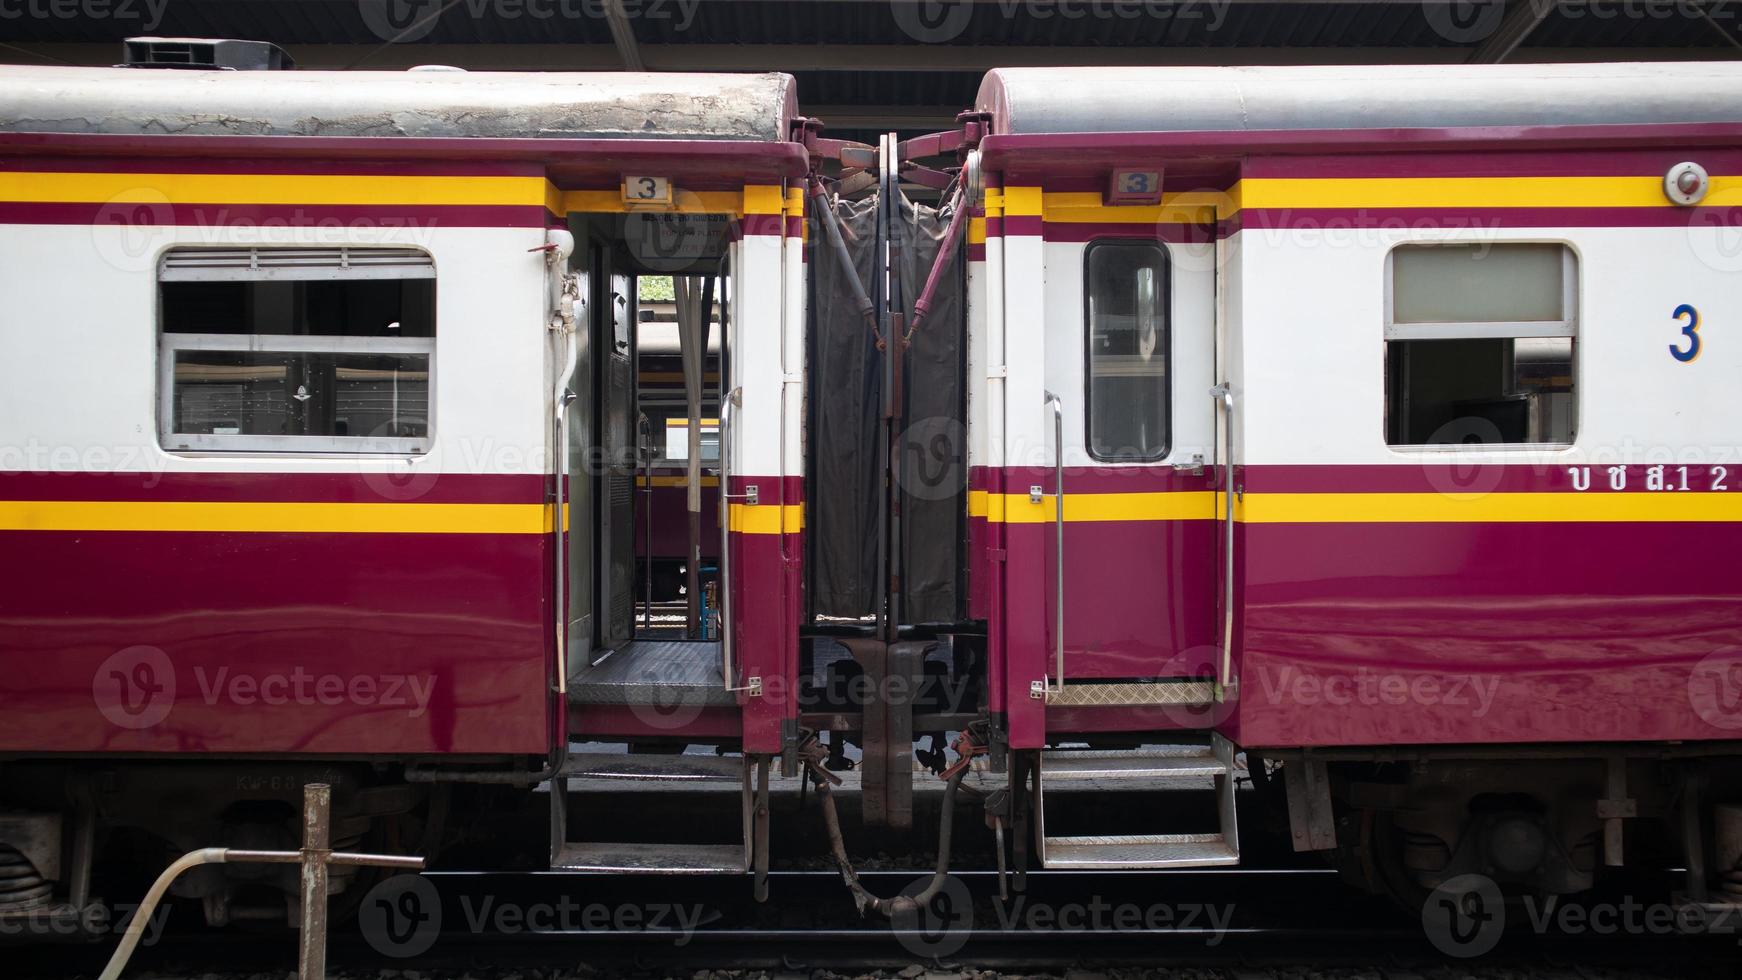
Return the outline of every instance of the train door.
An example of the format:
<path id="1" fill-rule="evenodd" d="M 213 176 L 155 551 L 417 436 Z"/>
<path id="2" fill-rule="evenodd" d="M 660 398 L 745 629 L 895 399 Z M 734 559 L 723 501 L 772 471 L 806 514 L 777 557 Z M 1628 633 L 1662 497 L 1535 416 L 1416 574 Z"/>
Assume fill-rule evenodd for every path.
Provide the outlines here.
<path id="1" fill-rule="evenodd" d="M 597 303 L 593 292 L 597 247 L 584 234 L 576 236 L 576 251 L 570 262 L 571 272 L 579 278 L 576 287 L 575 327 L 570 341 L 575 349 L 564 430 L 567 478 L 565 488 L 567 517 L 563 565 L 567 624 L 565 646 L 571 653 L 571 672 L 592 651 L 596 634 L 595 552 L 593 531 L 596 494 L 588 463 L 596 456 L 596 403 L 591 393 L 595 364 L 591 318 Z"/>
<path id="2" fill-rule="evenodd" d="M 1046 489 L 1062 481 L 1064 519 L 1049 542 L 1047 595 L 1062 594 L 1063 690 L 1048 703 L 1131 704 L 1208 700 L 1219 657 L 1217 644 L 1218 550 L 1215 493 L 1215 242 L 1197 226 L 1150 222 L 1121 226 L 1120 207 L 1102 207 L 1090 234 L 1046 236 L 1046 384 L 1051 472 Z"/>
<path id="3" fill-rule="evenodd" d="M 636 559 L 635 554 L 635 484 L 638 443 L 636 428 L 635 314 L 634 277 L 620 270 L 613 255 L 600 258 L 604 266 L 595 278 L 601 293 L 596 304 L 598 421 L 599 523 L 598 579 L 599 647 L 613 650 L 629 641 L 633 626 Z"/>

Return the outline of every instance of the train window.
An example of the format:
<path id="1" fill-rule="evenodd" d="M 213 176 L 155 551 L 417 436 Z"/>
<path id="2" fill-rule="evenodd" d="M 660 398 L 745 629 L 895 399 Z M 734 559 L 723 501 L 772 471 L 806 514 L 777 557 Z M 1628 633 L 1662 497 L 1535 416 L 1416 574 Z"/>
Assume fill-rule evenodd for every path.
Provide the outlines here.
<path id="1" fill-rule="evenodd" d="M 1570 249 L 1556 243 L 1401 245 L 1390 254 L 1386 337 L 1386 439 L 1390 445 L 1570 445 L 1576 432 L 1575 357 L 1577 326 L 1577 262 Z"/>
<path id="2" fill-rule="evenodd" d="M 1167 256 L 1160 247 L 1144 242 L 1108 242 L 1090 244 L 1086 254 L 1087 386 L 1087 431 L 1089 452 L 1094 458 L 1112 461 L 1155 461 L 1167 456 L 1170 441 L 1168 360 L 1170 348 Z"/>
<path id="3" fill-rule="evenodd" d="M 173 450 L 420 453 L 430 448 L 430 382 L 435 356 L 435 278 L 430 256 L 411 248 L 178 249 L 167 252 L 159 272 L 160 351 L 160 429 L 164 447 Z"/>

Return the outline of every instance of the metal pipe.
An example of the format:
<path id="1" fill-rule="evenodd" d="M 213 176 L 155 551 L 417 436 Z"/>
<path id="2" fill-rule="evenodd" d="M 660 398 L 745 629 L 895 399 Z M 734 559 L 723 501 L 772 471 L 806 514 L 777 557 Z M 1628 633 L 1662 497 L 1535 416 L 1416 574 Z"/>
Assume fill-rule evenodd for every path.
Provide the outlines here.
<path id="1" fill-rule="evenodd" d="M 1065 679 L 1065 570 L 1064 463 L 1063 422 L 1062 401 L 1056 394 L 1045 392 L 1046 403 L 1052 408 L 1054 426 L 1055 466 L 1055 547 L 1056 553 L 1055 576 L 1055 669 L 1057 677 L 1057 686 L 1048 690 L 1062 691 Z"/>
<path id="2" fill-rule="evenodd" d="M 909 336 L 916 332 L 929 311 L 943 274 L 951 264 L 964 226 L 964 217 L 967 210 L 964 190 L 959 188 L 955 195 L 954 208 L 939 251 L 929 272 L 919 297 L 914 306 L 913 318 L 906 331 Z"/>
<path id="3" fill-rule="evenodd" d="M 937 857 L 933 876 L 924 889 L 912 896 L 900 895 L 890 898 L 873 895 L 861 883 L 848 858 L 833 797 L 830 779 L 820 776 L 816 779 L 818 795 L 829 839 L 832 855 L 862 915 L 869 908 L 890 917 L 902 914 L 912 914 L 925 907 L 938 895 L 948 877 L 951 854 L 956 793 L 968 770 L 966 765 L 953 772 L 947 781 L 942 806 Z M 821 767 L 815 759 L 807 758 L 806 762 L 814 772 Z"/>
<path id="4" fill-rule="evenodd" d="M 639 416 L 637 430 L 637 458 L 641 470 L 642 486 L 640 492 L 643 502 L 642 528 L 643 544 L 643 606 L 642 627 L 644 631 L 651 631 L 652 624 L 653 558 L 652 530 L 653 526 L 654 486 L 652 470 L 651 435 L 650 421 L 643 411 Z"/>
<path id="5" fill-rule="evenodd" d="M 721 540 L 717 579 L 719 590 L 722 678 L 725 691 L 736 690 L 736 669 L 731 620 L 730 539 L 730 477 L 732 426 L 735 414 L 734 409 L 740 402 L 742 388 L 736 386 L 722 398 L 718 433 L 719 445 L 719 480 L 718 515 Z"/>
<path id="6" fill-rule="evenodd" d="M 191 851 L 170 864 L 153 883 L 131 918 L 114 953 L 99 976 L 99 980 L 118 980 L 137 947 L 150 920 L 172 883 L 185 871 L 206 864 L 245 863 L 302 864 L 303 934 L 300 938 L 299 964 L 301 980 L 317 980 L 324 975 L 327 867 L 333 864 L 419 870 L 425 866 L 424 858 L 330 851 L 330 787 L 324 784 L 305 785 L 304 844 L 302 851 L 261 851 L 221 848 L 205 848 Z"/>
<path id="7" fill-rule="evenodd" d="M 1236 497 L 1234 462 L 1235 444 L 1235 402 L 1230 382 L 1224 382 L 1210 389 L 1210 394 L 1220 402 L 1225 411 L 1225 432 L 1223 470 L 1225 509 L 1223 517 L 1224 545 L 1223 616 L 1221 644 L 1221 660 L 1218 675 L 1218 688 L 1225 690 L 1231 681 L 1231 663 L 1234 627 L 1235 572 L 1234 568 L 1235 532 L 1233 511 Z"/>
<path id="8" fill-rule="evenodd" d="M 304 788 L 303 847 L 301 851 L 300 895 L 302 919 L 299 940 L 299 980 L 324 980 L 326 964 L 328 864 L 331 855 L 330 834 L 331 788 L 328 784 L 307 784 Z"/>
<path id="9" fill-rule="evenodd" d="M 124 932 L 119 945 L 100 975 L 98 980 L 117 980 L 138 944 L 146 926 L 168 888 L 182 873 L 196 866 L 227 862 L 227 850 L 223 848 L 206 848 L 189 852 L 171 864 L 155 881 L 138 907 Z"/>
<path id="10" fill-rule="evenodd" d="M 846 278 L 862 318 L 876 330 L 876 308 L 865 287 L 845 243 L 838 217 L 830 206 L 821 179 L 813 177 L 810 181 L 810 194 L 825 230 L 825 236 Z"/>

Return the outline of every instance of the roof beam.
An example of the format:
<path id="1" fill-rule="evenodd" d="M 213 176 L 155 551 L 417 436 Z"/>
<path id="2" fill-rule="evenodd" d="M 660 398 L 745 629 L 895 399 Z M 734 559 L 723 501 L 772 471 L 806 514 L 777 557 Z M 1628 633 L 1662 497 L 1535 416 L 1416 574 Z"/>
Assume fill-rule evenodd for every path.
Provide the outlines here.
<path id="1" fill-rule="evenodd" d="M 625 69 L 631 71 L 645 71 L 646 67 L 628 14 L 624 6 L 623 0 L 606 0 L 604 10 L 615 47 Z"/>
<path id="2" fill-rule="evenodd" d="M 948 71 L 980 73 L 995 67 L 1029 67 L 1065 64 L 1102 66 L 1358 64 L 1440 64 L 1464 60 L 1466 50 L 1449 47 L 1417 48 L 1377 47 L 1341 48 L 1225 48 L 1179 47 L 1083 48 L 926 45 L 790 45 L 679 44 L 638 46 L 646 70 L 867 72 Z M 402 70 L 416 65 L 438 63 L 478 70 L 620 71 L 624 61 L 613 44 L 470 44 L 326 45 L 286 44 L 301 69 Z M 1668 61 L 1707 60 L 1731 48 L 1713 47 L 1643 48 L 1531 48 L 1531 60 L 1537 62 Z M 118 59 L 116 44 L 13 42 L 0 47 L 0 63 L 109 66 Z"/>
<path id="3" fill-rule="evenodd" d="M 1547 17 L 1557 6 L 1556 0 L 1510 0 L 1510 7 L 1494 31 L 1469 55 L 1468 64 L 1496 64 L 1505 60 Z M 1504 4 L 1507 0 L 1493 0 Z"/>

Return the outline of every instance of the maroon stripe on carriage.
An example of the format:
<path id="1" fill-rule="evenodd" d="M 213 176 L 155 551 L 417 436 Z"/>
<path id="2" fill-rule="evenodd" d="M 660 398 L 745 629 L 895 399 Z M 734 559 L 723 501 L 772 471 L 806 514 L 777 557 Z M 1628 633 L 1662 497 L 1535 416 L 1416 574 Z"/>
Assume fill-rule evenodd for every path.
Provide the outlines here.
<path id="1" fill-rule="evenodd" d="M 0 223 L 31 224 L 118 225 L 128 227 L 163 226 L 240 227 L 278 226 L 299 227 L 546 227 L 549 215 L 544 205 L 409 205 L 405 206 L 314 204 L 306 205 L 213 204 L 152 202 L 0 202 Z"/>
<path id="2" fill-rule="evenodd" d="M 0 472 L 0 499 L 6 500 L 369 503 L 406 502 L 457 504 L 543 504 L 548 477 L 542 474 L 371 473 L 223 472 L 145 472 Z"/>

